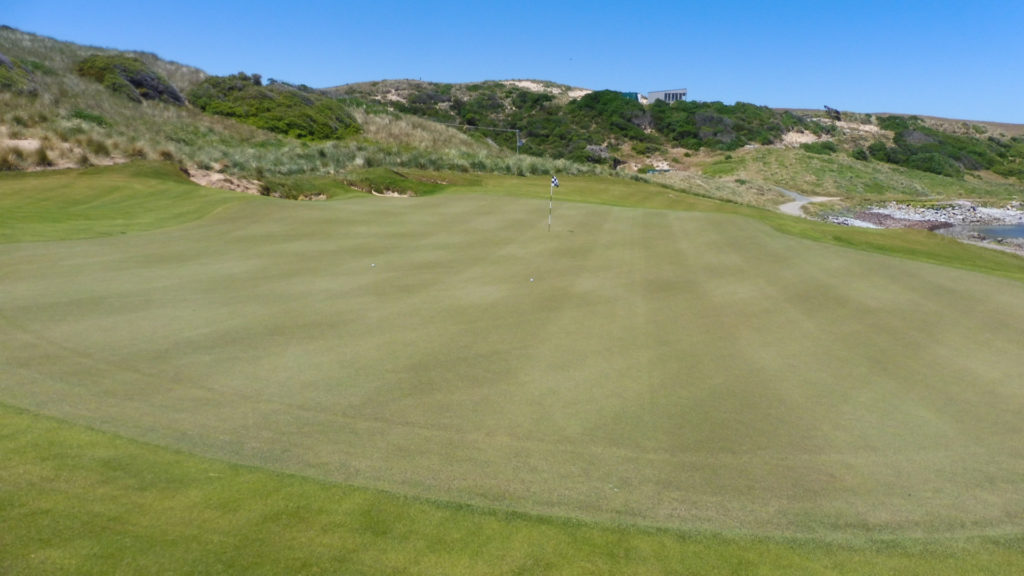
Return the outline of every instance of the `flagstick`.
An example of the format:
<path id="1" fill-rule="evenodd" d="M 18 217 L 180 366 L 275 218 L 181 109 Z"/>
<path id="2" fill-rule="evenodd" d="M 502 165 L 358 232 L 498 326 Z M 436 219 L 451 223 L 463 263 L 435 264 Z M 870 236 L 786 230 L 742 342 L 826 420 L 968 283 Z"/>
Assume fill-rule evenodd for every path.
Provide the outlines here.
<path id="1" fill-rule="evenodd" d="M 548 230 L 549 233 L 551 229 L 552 206 L 553 202 L 553 191 L 554 185 L 553 183 L 550 185 L 549 204 Z"/>

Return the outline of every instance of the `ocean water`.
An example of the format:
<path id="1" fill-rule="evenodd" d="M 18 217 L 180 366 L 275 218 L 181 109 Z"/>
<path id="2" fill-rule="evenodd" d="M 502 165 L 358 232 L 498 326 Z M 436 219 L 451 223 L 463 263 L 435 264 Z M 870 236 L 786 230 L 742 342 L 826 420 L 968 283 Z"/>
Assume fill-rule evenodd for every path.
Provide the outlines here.
<path id="1" fill-rule="evenodd" d="M 1024 238 L 1024 224 L 1016 224 L 1012 225 L 981 226 L 972 228 L 973 231 L 991 238 Z"/>

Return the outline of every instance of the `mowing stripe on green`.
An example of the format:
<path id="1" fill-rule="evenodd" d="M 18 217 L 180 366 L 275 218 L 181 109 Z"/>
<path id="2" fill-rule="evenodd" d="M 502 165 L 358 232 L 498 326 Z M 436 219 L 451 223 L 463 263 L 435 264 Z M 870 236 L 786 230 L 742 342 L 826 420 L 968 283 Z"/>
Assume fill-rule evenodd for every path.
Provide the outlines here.
<path id="1" fill-rule="evenodd" d="M 1019 532 L 1024 511 L 1023 366 L 1019 361 L 1024 315 L 1024 283 L 845 249 L 780 234 L 754 217 L 557 202 L 552 232 L 546 232 L 547 199 L 468 193 L 409 199 L 360 198 L 328 203 L 245 202 L 199 221 L 135 236 L 0 246 L 4 274 L 0 304 L 0 398 L 7 402 L 148 441 L 243 463 L 429 497 L 559 515 L 684 528 L 825 536 L 1002 534 Z"/>

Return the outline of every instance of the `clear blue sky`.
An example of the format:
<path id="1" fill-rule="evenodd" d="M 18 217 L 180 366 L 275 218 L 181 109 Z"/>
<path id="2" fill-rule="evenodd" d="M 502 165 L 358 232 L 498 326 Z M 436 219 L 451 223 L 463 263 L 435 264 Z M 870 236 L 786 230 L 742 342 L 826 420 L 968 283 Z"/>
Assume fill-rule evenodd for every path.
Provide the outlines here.
<path id="1" fill-rule="evenodd" d="M 835 1 L 602 2 L 520 0 L 516 2 L 302 1 L 140 1 L 0 0 L 0 24 L 72 42 L 122 49 L 143 50 L 220 75 L 242 71 L 317 87 L 380 79 L 409 78 L 446 82 L 529 78 L 548 80 L 587 88 L 642 92 L 685 87 L 694 100 L 744 101 L 776 107 L 820 108 L 825 105 L 851 111 L 912 113 L 968 119 L 1024 123 L 1024 4 L 1021 0 Z"/>

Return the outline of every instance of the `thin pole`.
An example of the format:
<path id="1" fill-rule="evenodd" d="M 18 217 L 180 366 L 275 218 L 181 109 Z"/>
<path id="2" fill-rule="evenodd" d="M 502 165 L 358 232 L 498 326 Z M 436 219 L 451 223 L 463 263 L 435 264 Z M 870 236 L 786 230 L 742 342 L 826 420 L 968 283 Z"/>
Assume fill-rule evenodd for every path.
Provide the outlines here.
<path id="1" fill-rule="evenodd" d="M 550 232 L 551 228 L 552 208 L 553 200 L 553 191 L 554 185 L 553 183 L 550 185 L 549 202 L 548 229 L 548 232 Z"/>

